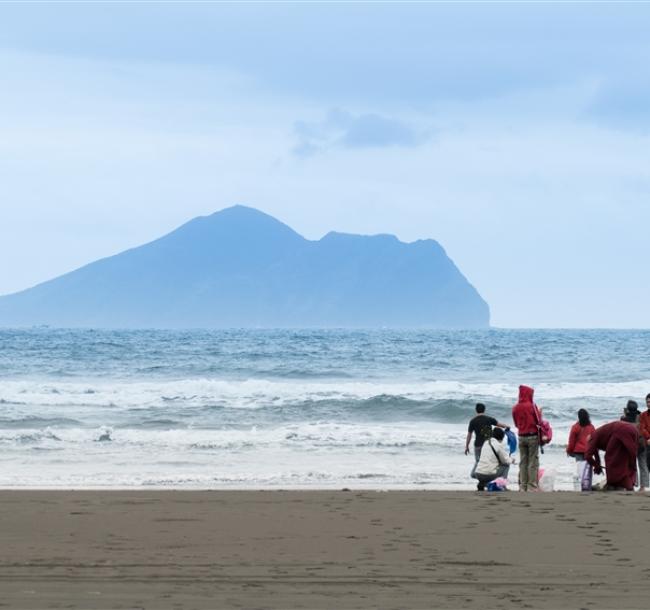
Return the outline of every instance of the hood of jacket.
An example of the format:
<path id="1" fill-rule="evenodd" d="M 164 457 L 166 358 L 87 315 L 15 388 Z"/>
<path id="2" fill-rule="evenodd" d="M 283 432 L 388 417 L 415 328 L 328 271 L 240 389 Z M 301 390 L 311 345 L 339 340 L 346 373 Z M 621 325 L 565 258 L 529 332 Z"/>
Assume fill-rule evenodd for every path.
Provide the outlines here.
<path id="1" fill-rule="evenodd" d="M 533 403 L 534 389 L 528 386 L 521 385 L 519 387 L 519 398 L 518 403 Z"/>

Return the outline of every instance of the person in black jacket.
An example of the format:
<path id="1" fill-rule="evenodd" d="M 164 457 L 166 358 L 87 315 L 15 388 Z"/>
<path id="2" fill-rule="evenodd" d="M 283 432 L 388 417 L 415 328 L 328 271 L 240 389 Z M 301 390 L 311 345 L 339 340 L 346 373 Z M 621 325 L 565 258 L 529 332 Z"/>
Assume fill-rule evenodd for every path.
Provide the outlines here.
<path id="1" fill-rule="evenodd" d="M 492 437 L 492 429 L 494 426 L 508 430 L 510 429 L 507 425 L 499 422 L 494 418 L 485 413 L 487 407 L 482 403 L 477 403 L 475 408 L 477 415 L 470 420 L 466 440 L 465 455 L 469 455 L 469 449 L 472 436 L 474 433 L 474 452 L 475 462 L 470 476 L 474 478 L 475 470 L 481 455 L 481 449 L 486 439 Z"/>

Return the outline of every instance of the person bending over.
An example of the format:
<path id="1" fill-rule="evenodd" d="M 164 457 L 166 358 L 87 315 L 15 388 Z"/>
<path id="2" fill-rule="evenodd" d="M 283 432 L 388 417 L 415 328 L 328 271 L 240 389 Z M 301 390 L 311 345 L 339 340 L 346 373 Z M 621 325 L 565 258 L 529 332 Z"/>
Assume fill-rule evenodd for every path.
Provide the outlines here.
<path id="1" fill-rule="evenodd" d="M 622 421 L 614 421 L 600 427 L 592 434 L 584 457 L 594 468 L 595 474 L 601 474 L 603 470 L 600 459 L 599 451 L 605 451 L 605 458 L 606 490 L 633 490 L 636 478 L 637 456 L 640 436 L 636 425 Z"/>

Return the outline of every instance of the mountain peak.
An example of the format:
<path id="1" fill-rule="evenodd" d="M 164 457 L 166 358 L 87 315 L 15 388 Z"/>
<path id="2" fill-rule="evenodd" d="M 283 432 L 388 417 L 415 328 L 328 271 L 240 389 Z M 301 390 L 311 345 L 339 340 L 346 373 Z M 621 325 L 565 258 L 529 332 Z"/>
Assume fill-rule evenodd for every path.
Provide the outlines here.
<path id="1" fill-rule="evenodd" d="M 197 219 L 206 222 L 212 226 L 219 225 L 228 225 L 229 229 L 234 230 L 239 230 L 252 231 L 256 233 L 273 232 L 281 232 L 288 236 L 303 238 L 287 225 L 274 217 L 258 209 L 242 205 L 235 205 L 230 207 L 220 210 L 208 216 Z"/>
<path id="2" fill-rule="evenodd" d="M 252 207 L 240 204 L 235 204 L 237 205 L 230 206 L 217 211 L 209 215 L 208 218 L 223 217 L 233 217 L 245 219 L 265 217 L 278 222 L 276 219 L 262 211 Z"/>

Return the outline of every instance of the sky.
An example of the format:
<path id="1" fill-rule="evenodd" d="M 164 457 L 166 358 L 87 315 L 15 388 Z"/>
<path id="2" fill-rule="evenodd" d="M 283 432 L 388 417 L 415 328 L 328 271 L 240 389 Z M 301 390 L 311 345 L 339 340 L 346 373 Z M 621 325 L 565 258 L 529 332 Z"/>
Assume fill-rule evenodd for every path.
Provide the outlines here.
<path id="1" fill-rule="evenodd" d="M 493 326 L 650 328 L 649 250 L 644 240 L 650 221 L 650 3 L 492 2 L 458 3 L 0 3 L 0 295 L 18 291 L 95 260 L 154 239 L 192 218 L 240 203 L 274 215 L 311 240 L 332 230 L 365 234 L 392 233 L 405 241 L 435 238 L 490 305 Z"/>

